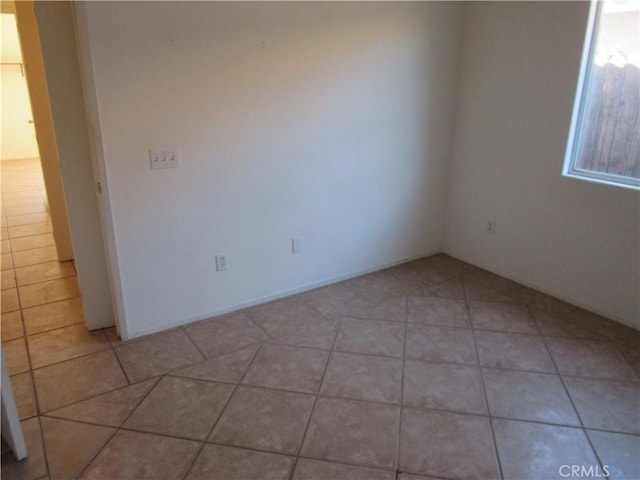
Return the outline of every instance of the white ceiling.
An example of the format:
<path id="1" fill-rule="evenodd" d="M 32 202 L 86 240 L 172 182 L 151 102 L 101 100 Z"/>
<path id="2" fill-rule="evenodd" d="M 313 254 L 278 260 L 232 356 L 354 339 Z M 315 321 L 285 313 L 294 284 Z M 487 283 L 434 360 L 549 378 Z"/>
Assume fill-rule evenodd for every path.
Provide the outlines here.
<path id="1" fill-rule="evenodd" d="M 15 19 L 14 14 L 1 13 L 0 34 L 0 58 L 2 63 L 22 63 L 22 59 Z"/>

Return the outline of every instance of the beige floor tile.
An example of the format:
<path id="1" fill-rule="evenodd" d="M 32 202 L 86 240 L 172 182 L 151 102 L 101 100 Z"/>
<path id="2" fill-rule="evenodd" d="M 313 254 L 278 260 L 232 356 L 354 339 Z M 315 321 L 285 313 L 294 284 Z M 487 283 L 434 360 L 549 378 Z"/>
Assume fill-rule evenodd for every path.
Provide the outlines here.
<path id="1" fill-rule="evenodd" d="M 397 478 L 397 480 L 440 480 L 439 478 L 435 477 L 429 477 L 420 475 L 416 475 L 404 473 L 400 473 Z"/>
<path id="2" fill-rule="evenodd" d="M 22 311 L 26 330 L 28 335 L 31 335 L 79 323 L 84 323 L 84 317 L 82 303 L 82 299 L 79 297 L 69 299 L 45 304 L 29 308 L 24 308 Z"/>
<path id="3" fill-rule="evenodd" d="M 545 373 L 555 373 L 555 369 L 540 336 L 509 333 L 482 331 L 476 331 L 475 335 L 480 361 L 483 366 L 533 371 Z"/>
<path id="4" fill-rule="evenodd" d="M 478 367 L 465 365 L 443 364 L 407 361 L 405 365 L 404 378 L 404 404 L 411 407 L 430 408 L 457 411 L 467 413 L 486 414 L 485 402 L 481 374 Z"/>
<path id="5" fill-rule="evenodd" d="M 474 272 L 468 273 L 463 276 L 463 283 L 466 296 L 469 300 L 495 302 L 514 302 L 512 295 L 522 289 L 522 286 L 505 278 L 486 271 L 481 270 Z M 516 299 L 516 303 L 520 303 Z"/>
<path id="6" fill-rule="evenodd" d="M 214 445 L 205 445 L 186 478 L 186 480 L 242 480 L 262 478 L 273 480 L 288 480 L 294 461 L 294 457 Z"/>
<path id="7" fill-rule="evenodd" d="M 622 353 L 625 358 L 633 368 L 639 379 L 640 377 L 640 349 L 638 349 L 634 346 L 624 345 L 616 345 Z"/>
<path id="8" fill-rule="evenodd" d="M 6 213 L 8 217 L 10 216 L 41 213 L 47 212 L 46 206 L 43 200 L 41 198 L 39 202 L 27 202 L 23 204 L 18 203 L 10 206 L 5 204 Z"/>
<path id="9" fill-rule="evenodd" d="M 0 228 L 0 239 L 4 240 L 8 240 L 9 239 L 8 228 L 4 227 Z"/>
<path id="10" fill-rule="evenodd" d="M 436 411 L 423 411 L 412 409 L 404 409 L 402 420 L 402 434 L 400 450 L 400 470 L 404 472 L 453 478 L 470 478 L 495 479 L 499 478 L 498 466 L 488 417 Z"/>
<path id="11" fill-rule="evenodd" d="M 14 252 L 13 255 L 14 263 L 15 267 L 22 267 L 44 263 L 58 261 L 57 251 L 55 246 L 46 246 L 44 247 L 36 248 Z"/>
<path id="12" fill-rule="evenodd" d="M 307 329 L 311 326 L 326 323 L 326 319 L 305 304 L 292 299 L 284 299 L 262 305 L 246 310 L 246 315 L 250 318 L 264 331 L 273 338 L 289 335 L 299 330 Z"/>
<path id="13" fill-rule="evenodd" d="M 155 479 L 182 479 L 199 450 L 201 446 L 198 442 L 143 433 L 125 431 L 120 430 L 111 440 L 84 472 L 80 478 L 85 479 L 140 479 L 144 478 Z"/>
<path id="14" fill-rule="evenodd" d="M 328 480 L 332 479 L 353 480 L 396 480 L 395 476 L 395 472 L 374 469 L 321 461 L 308 459 L 298 459 L 292 480 L 315 480 L 324 479 Z"/>
<path id="15" fill-rule="evenodd" d="M 6 270 L 1 270 L 1 279 L 0 281 L 2 290 L 16 287 L 15 273 L 13 269 Z"/>
<path id="16" fill-rule="evenodd" d="M 9 480 L 39 479 L 47 475 L 47 467 L 43 447 L 42 436 L 39 419 L 35 417 L 21 422 L 23 433 L 28 454 L 24 460 L 18 462 L 11 452 L 2 453 L 2 480 Z"/>
<path id="17" fill-rule="evenodd" d="M 341 462 L 358 465 L 391 469 L 395 468 L 398 439 L 398 428 L 400 412 L 400 407 L 347 400 L 320 398 L 317 402 L 304 442 L 302 450 L 302 456 L 318 459 Z"/>
<path id="18" fill-rule="evenodd" d="M 288 454 L 296 454 L 300 447 L 314 403 L 314 397 L 310 395 L 288 392 L 284 392 L 244 387 L 240 387 L 234 394 L 213 432 L 209 440 L 215 443 L 237 446 Z"/>
<path id="19" fill-rule="evenodd" d="M 514 301 L 527 304 L 531 307 L 556 316 L 563 316 L 575 310 L 575 306 L 569 304 L 556 298 L 528 288 L 522 288 L 512 295 Z"/>
<path id="20" fill-rule="evenodd" d="M 260 343 L 267 339 L 267 335 L 247 318 L 242 313 L 237 313 L 229 315 L 215 318 L 189 326 L 186 330 L 189 336 L 202 352 L 209 358 L 224 354 L 233 352 L 252 345 Z"/>
<path id="21" fill-rule="evenodd" d="M 397 322 L 392 322 L 372 320 L 366 320 L 351 318 L 346 318 L 342 320 L 335 345 L 335 350 L 339 351 L 348 352 L 402 357 L 404 348 L 404 335 L 405 325 Z"/>
<path id="22" fill-rule="evenodd" d="M 408 304 L 408 314 L 407 321 L 413 323 L 429 325 L 438 325 L 456 327 L 470 327 L 469 314 L 465 300 L 457 299 L 428 297 L 410 296 Z"/>
<path id="23" fill-rule="evenodd" d="M 80 324 L 74 325 L 30 336 L 27 339 L 31 361 L 33 368 L 38 368 L 103 350 L 111 348 L 110 344 L 107 340 L 102 330 L 98 330 L 94 332 L 89 332 L 84 324 Z"/>
<path id="24" fill-rule="evenodd" d="M 108 392 L 127 385 L 126 379 L 115 356 L 111 350 L 108 350 L 38 369 L 33 371 L 38 400 L 41 412 L 46 412 Z"/>
<path id="25" fill-rule="evenodd" d="M 21 251 L 40 248 L 51 246 L 55 246 L 55 240 L 52 233 L 44 233 L 46 234 L 35 235 L 23 237 L 15 238 L 11 240 L 12 251 L 16 252 Z"/>
<path id="26" fill-rule="evenodd" d="M 525 305 L 500 303 L 482 302 L 471 302 L 469 306 L 471 320 L 474 328 L 508 332 L 538 334 L 537 329 L 534 323 L 528 307 Z"/>
<path id="27" fill-rule="evenodd" d="M 373 273 L 353 279 L 352 282 L 361 295 L 373 302 L 379 302 L 386 299 L 412 294 L 416 287 L 423 286 L 413 278 L 396 275 L 387 271 L 382 271 Z"/>
<path id="28" fill-rule="evenodd" d="M 44 223 L 49 221 L 49 215 L 45 212 L 40 213 L 36 213 L 11 216 L 7 218 L 7 223 L 8 227 L 18 226 L 22 225 Z"/>
<path id="29" fill-rule="evenodd" d="M 565 377 L 566 386 L 585 427 L 613 431 L 640 434 L 640 390 L 640 384 L 623 382 L 595 380 Z"/>
<path id="30" fill-rule="evenodd" d="M 640 350 L 640 331 L 631 328 L 627 326 L 613 321 L 596 314 L 582 309 L 576 308 L 569 314 L 562 318 L 577 322 L 584 327 L 589 329 L 608 340 L 620 344 L 632 346 Z"/>
<path id="31" fill-rule="evenodd" d="M 582 429 L 538 424 L 507 420 L 494 419 L 493 422 L 496 441 L 505 480 L 533 480 L 563 478 L 560 469 L 563 465 L 598 466 L 598 461 L 593 452 Z M 532 446 L 541 446 L 533 449 Z M 543 448 L 544 454 L 540 453 Z"/>
<path id="32" fill-rule="evenodd" d="M 637 380 L 638 378 L 629 364 L 613 343 L 587 340 L 556 338 L 547 338 L 546 343 L 561 374 L 616 380 Z"/>
<path id="33" fill-rule="evenodd" d="M 326 317 L 334 318 L 349 317 L 368 319 L 404 322 L 406 313 L 406 297 L 402 296 L 386 299 L 380 302 L 372 302 L 360 294 L 352 287 L 339 284 L 345 293 L 334 296 L 324 292 L 304 297 L 304 302 L 309 306 Z M 332 288 L 332 286 L 324 288 Z"/>
<path id="34" fill-rule="evenodd" d="M 208 436 L 213 426 L 226 404 L 233 391 L 234 386 L 177 377 L 163 377 L 124 424 L 125 428 L 204 441 Z"/>
<path id="35" fill-rule="evenodd" d="M 20 310 L 9 312 L 1 314 L 1 334 L 3 342 L 19 338 L 23 336 L 22 316 Z"/>
<path id="36" fill-rule="evenodd" d="M 12 270 L 14 266 L 12 254 L 10 253 L 3 253 L 0 255 L 1 259 L 1 268 L 3 271 Z"/>
<path id="37" fill-rule="evenodd" d="M 560 378 L 556 375 L 499 370 L 484 369 L 484 379 L 490 411 L 494 416 L 576 426 L 580 426 L 580 422 L 560 380 Z"/>
<path id="38" fill-rule="evenodd" d="M 47 416 L 113 427 L 120 427 L 148 393 L 157 383 L 159 379 L 155 378 L 133 385 L 124 387 L 114 391 L 49 412 Z"/>
<path id="39" fill-rule="evenodd" d="M 532 309 L 532 315 L 540 331 L 543 336 L 551 336 L 588 339 L 597 340 L 606 340 L 604 338 L 593 331 L 584 327 L 581 322 L 571 318 L 559 318 L 537 309 Z"/>
<path id="40" fill-rule="evenodd" d="M 270 340 L 271 343 L 287 345 L 313 348 L 329 350 L 332 346 L 339 323 L 338 319 L 326 319 L 317 323 L 311 323 L 298 330 L 277 337 Z"/>
<path id="41" fill-rule="evenodd" d="M 434 297 L 453 298 L 464 299 L 464 289 L 460 278 L 456 277 L 451 279 L 416 290 L 416 295 L 428 297 Z"/>
<path id="42" fill-rule="evenodd" d="M 45 281 L 68 277 L 75 276 L 76 273 L 71 262 L 58 262 L 56 261 L 21 267 L 15 269 L 17 284 L 21 286 Z"/>
<path id="43" fill-rule="evenodd" d="M 20 373 L 28 371 L 30 367 L 29 363 L 29 359 L 24 338 L 19 338 L 17 339 L 8 341 L 2 343 L 2 350 L 10 376 Z"/>
<path id="44" fill-rule="evenodd" d="M 411 359 L 435 362 L 445 362 L 469 364 L 477 364 L 477 358 L 471 329 L 452 328 L 439 326 L 426 326 L 410 324 L 407 327 L 406 350 L 406 356 Z"/>
<path id="45" fill-rule="evenodd" d="M 12 376 L 10 379 L 19 416 L 21 420 L 33 417 L 37 414 L 37 408 L 31 372 L 26 372 Z"/>
<path id="46" fill-rule="evenodd" d="M 47 221 L 47 223 L 32 224 L 10 227 L 8 229 L 9 236 L 12 240 L 16 238 L 29 236 L 34 235 L 38 235 L 47 233 L 51 233 L 53 230 L 51 223 Z"/>
<path id="47" fill-rule="evenodd" d="M 329 355 L 328 351 L 279 345 L 271 345 L 267 344 L 262 347 L 246 374 L 242 382 L 244 384 L 310 393 L 317 393 Z"/>
<path id="48" fill-rule="evenodd" d="M 11 249 L 11 245 L 9 240 L 7 239 L 0 239 L 0 253 L 10 253 Z"/>
<path id="49" fill-rule="evenodd" d="M 640 463 L 639 459 L 640 451 L 640 436 L 613 433 L 588 430 L 587 433 L 595 449 L 603 464 L 608 466 L 608 470 L 611 478 L 616 479 L 635 479 L 640 478 Z"/>
<path id="50" fill-rule="evenodd" d="M 175 370 L 181 369 L 203 361 L 203 357 L 182 330 L 175 330 L 169 332 L 153 335 L 125 343 L 115 348 L 116 353 L 130 381 L 134 383 Z"/>
<path id="51" fill-rule="evenodd" d="M 22 307 L 26 308 L 81 296 L 76 276 L 65 278 L 47 281 L 29 285 L 18 287 Z"/>
<path id="52" fill-rule="evenodd" d="M 320 393 L 324 395 L 397 404 L 401 402 L 402 376 L 402 359 L 335 352 L 331 357 L 325 374 Z"/>
<path id="53" fill-rule="evenodd" d="M 67 479 L 76 478 L 93 459 L 115 433 L 116 429 L 52 418 L 42 417 L 41 422 L 50 476 L 55 479 Z"/>
<path id="54" fill-rule="evenodd" d="M 12 312 L 20 309 L 20 302 L 18 296 L 18 292 L 16 288 L 9 288 L 11 289 L 2 290 L 0 302 L 1 302 L 1 311 L 3 314 L 8 312 Z"/>
<path id="55" fill-rule="evenodd" d="M 251 346 L 236 352 L 219 356 L 187 368 L 170 373 L 175 376 L 230 383 L 238 383 L 248 367 L 258 348 L 257 346 Z"/>

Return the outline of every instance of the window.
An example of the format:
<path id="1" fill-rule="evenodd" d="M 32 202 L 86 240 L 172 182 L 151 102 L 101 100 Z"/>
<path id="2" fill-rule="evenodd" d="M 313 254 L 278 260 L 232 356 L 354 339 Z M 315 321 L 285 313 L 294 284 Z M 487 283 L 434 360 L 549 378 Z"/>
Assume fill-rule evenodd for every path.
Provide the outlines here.
<path id="1" fill-rule="evenodd" d="M 564 169 L 565 175 L 582 179 L 640 189 L 640 0 L 606 0 L 599 2 L 592 1 L 589 22 Z"/>

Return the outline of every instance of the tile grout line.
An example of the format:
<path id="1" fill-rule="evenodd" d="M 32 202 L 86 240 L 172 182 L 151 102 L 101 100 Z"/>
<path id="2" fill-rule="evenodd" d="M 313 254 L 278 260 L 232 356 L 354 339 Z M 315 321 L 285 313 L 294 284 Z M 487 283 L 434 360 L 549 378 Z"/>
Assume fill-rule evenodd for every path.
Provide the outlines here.
<path id="1" fill-rule="evenodd" d="M 580 424 L 580 428 L 601 469 L 605 463 L 601 459 L 590 438 L 581 415 L 567 386 L 554 357 L 544 337 L 541 334 L 542 341 L 546 351 L 551 360 L 553 366 L 573 409 Z M 534 322 L 536 327 L 540 332 L 538 325 Z"/>
<path id="2" fill-rule="evenodd" d="M 292 468 L 289 476 L 289 480 L 292 480 L 294 474 L 297 468 L 299 458 L 302 453 L 303 446 L 304 446 L 317 404 L 320 398 L 320 394 L 329 365 L 330 364 L 335 345 L 342 325 L 343 318 L 340 318 L 337 322 L 330 350 L 328 352 L 327 359 L 314 396 L 314 400 L 301 438 L 300 444 L 297 450 Z"/>
<path id="3" fill-rule="evenodd" d="M 213 432 L 223 416 L 227 408 L 241 384 L 242 381 L 253 364 L 258 354 L 262 349 L 262 343 L 256 350 L 250 360 L 243 373 L 238 380 L 221 410 L 197 452 L 194 454 L 193 458 L 185 472 L 182 478 L 186 479 L 208 442 Z"/>
<path id="4" fill-rule="evenodd" d="M 397 429 L 398 435 L 396 446 L 396 455 L 395 460 L 396 478 L 401 472 L 401 464 L 400 462 L 401 458 L 402 436 L 402 425 L 404 414 L 404 401 L 405 379 L 406 354 L 407 340 L 409 299 L 410 295 L 406 295 L 405 298 L 404 309 L 403 342 L 402 364 L 400 390 L 400 412 Z"/>
<path id="5" fill-rule="evenodd" d="M 489 405 L 487 392 L 482 369 L 482 363 L 479 355 L 479 351 L 471 317 L 471 310 L 469 306 L 469 300 L 465 283 L 461 276 L 461 283 L 462 285 L 469 323 L 471 326 L 471 332 L 478 368 L 485 404 L 485 408 L 487 415 L 493 445 L 495 453 L 495 459 L 498 469 L 499 478 L 504 479 L 504 474 L 502 464 L 495 434 L 495 431 Z"/>

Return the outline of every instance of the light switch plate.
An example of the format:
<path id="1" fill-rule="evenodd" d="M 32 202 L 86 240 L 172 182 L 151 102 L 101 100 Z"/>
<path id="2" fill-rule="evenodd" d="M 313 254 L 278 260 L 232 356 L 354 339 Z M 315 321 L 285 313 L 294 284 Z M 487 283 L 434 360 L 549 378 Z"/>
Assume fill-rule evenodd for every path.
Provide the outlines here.
<path id="1" fill-rule="evenodd" d="M 176 168 L 180 166 L 179 158 L 178 154 L 177 149 L 149 149 L 149 156 L 151 169 Z"/>

